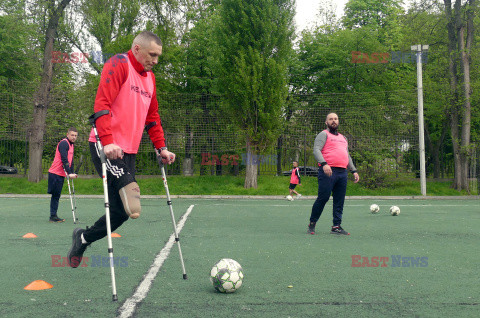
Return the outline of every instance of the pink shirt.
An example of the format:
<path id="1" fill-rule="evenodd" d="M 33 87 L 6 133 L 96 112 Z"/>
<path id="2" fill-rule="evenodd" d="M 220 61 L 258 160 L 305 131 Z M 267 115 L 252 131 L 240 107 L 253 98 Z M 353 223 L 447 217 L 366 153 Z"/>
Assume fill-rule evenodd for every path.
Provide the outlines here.
<path id="1" fill-rule="evenodd" d="M 154 83 L 151 72 L 147 72 L 147 76 L 141 76 L 134 68 L 130 61 L 128 63 L 128 76 L 121 88 L 111 107 L 111 128 L 114 143 L 121 147 L 125 153 L 136 154 L 140 144 L 148 112 L 151 102 L 154 89 Z M 96 142 L 95 138 L 93 128 L 90 135 L 89 141 Z"/>
<path id="2" fill-rule="evenodd" d="M 290 183 L 293 184 L 299 184 L 298 172 L 299 168 L 297 167 L 293 169 L 292 170 Z"/>
<path id="3" fill-rule="evenodd" d="M 69 143 L 67 138 L 63 138 L 57 145 L 56 151 L 55 155 L 54 160 L 49 170 L 49 172 L 60 176 L 66 177 L 66 176 L 61 158 L 61 155 L 58 148 L 60 142 L 65 141 L 69 144 L 68 157 L 67 157 L 69 165 L 70 167 L 71 165 L 73 160 L 74 152 L 74 145 Z"/>
<path id="4" fill-rule="evenodd" d="M 321 151 L 322 155 L 329 166 L 334 167 L 347 168 L 349 162 L 348 147 L 348 143 L 345 137 L 339 133 L 335 135 L 331 133 L 327 130 L 324 131 L 327 133 L 327 139 L 324 146 Z"/>

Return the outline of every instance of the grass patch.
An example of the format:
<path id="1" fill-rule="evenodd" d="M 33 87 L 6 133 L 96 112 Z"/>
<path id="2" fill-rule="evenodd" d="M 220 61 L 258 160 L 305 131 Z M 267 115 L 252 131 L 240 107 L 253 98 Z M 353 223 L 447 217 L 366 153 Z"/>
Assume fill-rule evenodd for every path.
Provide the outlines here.
<path id="1" fill-rule="evenodd" d="M 258 176 L 258 189 L 244 189 L 244 176 L 198 176 L 194 177 L 174 176 L 168 176 L 169 191 L 174 195 L 287 195 L 290 177 L 284 176 Z M 405 196 L 421 195 L 419 180 L 401 180 L 393 179 L 388 182 L 388 187 L 373 189 L 366 188 L 361 181 L 357 184 L 349 182 L 347 190 L 347 196 L 392 196 L 396 195 Z M 47 178 L 37 183 L 32 183 L 23 177 L 0 177 L 0 194 L 47 194 Z M 468 195 L 467 191 L 458 191 L 451 188 L 451 181 L 432 181 L 427 183 L 427 195 L 434 196 L 447 196 Z M 75 194 L 104 194 L 100 178 L 82 178 L 75 180 Z M 155 195 L 164 194 L 164 187 L 161 177 L 139 177 L 138 181 L 143 195 Z M 297 186 L 296 190 L 303 195 L 317 195 L 317 177 L 303 177 L 301 186 Z M 65 181 L 63 193 L 68 195 L 68 188 Z"/>

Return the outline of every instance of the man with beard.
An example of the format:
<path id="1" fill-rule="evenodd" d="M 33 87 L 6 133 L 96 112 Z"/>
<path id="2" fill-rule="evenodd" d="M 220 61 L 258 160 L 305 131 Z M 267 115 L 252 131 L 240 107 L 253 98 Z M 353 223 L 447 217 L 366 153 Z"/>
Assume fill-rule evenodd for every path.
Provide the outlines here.
<path id="1" fill-rule="evenodd" d="M 318 196 L 313 205 L 308 228 L 308 233 L 314 235 L 315 233 L 315 226 L 323 211 L 325 205 L 328 201 L 332 193 L 333 200 L 333 224 L 330 233 L 340 235 L 351 235 L 341 227 L 343 209 L 346 192 L 348 176 L 347 175 L 347 169 L 353 173 L 355 183 L 359 182 L 359 176 L 348 152 L 348 143 L 346 138 L 337 131 L 339 124 L 339 120 L 337 114 L 333 113 L 329 113 L 326 118 L 327 129 L 318 134 L 315 140 L 313 153 L 320 167 L 318 175 Z"/>

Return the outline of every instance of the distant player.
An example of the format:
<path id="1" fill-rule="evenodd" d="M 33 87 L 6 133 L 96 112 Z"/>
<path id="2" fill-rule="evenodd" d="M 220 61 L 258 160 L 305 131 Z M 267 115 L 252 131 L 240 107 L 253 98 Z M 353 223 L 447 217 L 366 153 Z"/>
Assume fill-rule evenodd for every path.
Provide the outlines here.
<path id="1" fill-rule="evenodd" d="M 49 221 L 59 223 L 66 220 L 58 217 L 57 213 L 59 202 L 64 182 L 66 176 L 65 172 L 68 173 L 69 178 L 77 178 L 77 176 L 74 172 L 73 155 L 74 157 L 74 144 L 78 136 L 77 130 L 73 127 L 68 129 L 66 137 L 59 142 L 56 149 L 54 160 L 49 170 L 48 177 L 48 188 L 47 193 L 51 194 L 50 209 L 50 217 Z"/>
<path id="2" fill-rule="evenodd" d="M 301 180 L 297 161 L 293 161 L 293 169 L 292 169 L 290 182 L 289 189 L 290 197 L 292 194 L 296 194 L 298 198 L 301 197 L 301 193 L 300 195 L 295 189 L 297 185 L 301 185 Z"/>
<path id="3" fill-rule="evenodd" d="M 313 152 L 316 160 L 320 166 L 318 176 L 318 196 L 312 208 L 308 230 L 308 234 L 315 234 L 315 226 L 323 211 L 325 205 L 332 194 L 333 198 L 333 224 L 330 234 L 351 235 L 341 227 L 344 202 L 346 193 L 348 176 L 347 175 L 347 169 L 353 173 L 355 183 L 359 182 L 359 176 L 348 151 L 348 143 L 346 138 L 337 131 L 339 124 L 338 116 L 334 113 L 329 113 L 326 118 L 326 129 L 319 133 L 315 139 Z"/>

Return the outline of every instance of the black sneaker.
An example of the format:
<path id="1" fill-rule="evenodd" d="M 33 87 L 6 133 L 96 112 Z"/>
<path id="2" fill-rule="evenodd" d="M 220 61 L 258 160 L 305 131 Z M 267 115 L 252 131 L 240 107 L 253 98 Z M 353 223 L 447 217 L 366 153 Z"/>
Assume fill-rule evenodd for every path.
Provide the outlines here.
<path id="1" fill-rule="evenodd" d="M 309 223 L 307 233 L 313 235 L 315 235 L 315 223 Z"/>
<path id="2" fill-rule="evenodd" d="M 51 222 L 60 223 L 65 221 L 65 219 L 63 219 L 59 218 L 56 214 L 55 216 L 52 217 L 52 215 L 49 220 Z"/>
<path id="3" fill-rule="evenodd" d="M 76 228 L 73 232 L 72 237 L 72 245 L 67 255 L 69 264 L 70 264 L 70 267 L 75 268 L 79 266 L 81 262 L 83 254 L 88 246 L 90 245 L 90 243 L 84 244 L 82 242 L 81 236 L 85 231 L 86 230 L 80 228 Z"/>
<path id="4" fill-rule="evenodd" d="M 332 226 L 332 228 L 330 234 L 345 235 L 349 235 L 351 234 L 347 232 L 340 226 Z"/>

